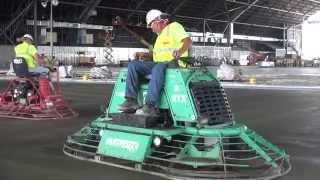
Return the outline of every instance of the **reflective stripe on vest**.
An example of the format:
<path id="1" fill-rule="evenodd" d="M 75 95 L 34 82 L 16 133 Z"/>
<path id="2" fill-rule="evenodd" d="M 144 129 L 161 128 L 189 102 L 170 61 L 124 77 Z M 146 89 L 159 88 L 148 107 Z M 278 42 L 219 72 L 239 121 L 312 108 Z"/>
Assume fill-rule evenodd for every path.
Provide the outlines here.
<path id="1" fill-rule="evenodd" d="M 177 26 L 176 22 L 173 22 L 163 29 L 161 33 L 158 36 L 153 49 L 153 58 L 154 62 L 163 62 L 170 61 L 174 59 L 173 55 L 173 51 L 178 49 L 182 47 L 183 43 L 181 40 L 176 40 L 175 34 L 179 33 L 185 33 L 183 30 L 183 32 L 179 29 L 175 28 Z M 183 53 L 181 57 L 187 57 L 188 55 L 188 51 L 187 51 Z M 184 67 L 182 63 L 178 63 Z"/>

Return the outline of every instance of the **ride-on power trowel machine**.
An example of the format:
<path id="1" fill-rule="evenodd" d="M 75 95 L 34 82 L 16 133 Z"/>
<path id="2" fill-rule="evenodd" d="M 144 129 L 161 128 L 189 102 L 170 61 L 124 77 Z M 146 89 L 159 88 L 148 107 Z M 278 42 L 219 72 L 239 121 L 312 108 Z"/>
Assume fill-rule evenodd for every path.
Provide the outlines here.
<path id="1" fill-rule="evenodd" d="M 186 69 L 176 68 L 167 68 L 166 73 L 166 78 L 161 100 L 158 104 L 159 114 L 150 117 L 140 116 L 130 113 L 119 112 L 117 108 L 124 100 L 125 85 L 127 69 L 121 70 L 118 77 L 106 112 L 76 133 L 68 137 L 63 148 L 64 153 L 75 158 L 148 173 L 161 176 L 170 179 L 272 179 L 284 175 L 290 171 L 291 167 L 288 156 L 283 150 L 272 144 L 249 128 L 235 121 L 224 90 L 215 77 L 215 71 L 208 68 L 190 67 Z M 138 101 L 142 105 L 147 89 L 147 84 L 143 82 L 139 89 Z"/>
<path id="2" fill-rule="evenodd" d="M 64 99 L 60 92 L 59 78 L 57 74 L 57 81 L 54 85 L 50 83 L 47 77 L 43 77 L 37 73 L 33 73 L 29 72 L 25 59 L 21 58 L 15 58 L 12 62 L 13 68 L 15 73 L 17 77 L 9 81 L 9 84 L 5 90 L 0 93 L 0 117 L 21 119 L 40 120 L 62 119 L 66 119 L 74 117 L 78 115 L 75 111 L 74 112 Z"/>

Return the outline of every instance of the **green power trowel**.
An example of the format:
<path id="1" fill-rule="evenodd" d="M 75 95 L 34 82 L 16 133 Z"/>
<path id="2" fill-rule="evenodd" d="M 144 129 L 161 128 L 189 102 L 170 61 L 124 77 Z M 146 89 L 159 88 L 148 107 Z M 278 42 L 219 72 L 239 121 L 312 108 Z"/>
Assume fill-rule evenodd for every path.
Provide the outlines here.
<path id="1" fill-rule="evenodd" d="M 119 74 L 110 101 L 109 106 L 104 114 L 74 134 L 68 137 L 64 145 L 64 153 L 75 158 L 157 175 L 169 179 L 272 179 L 287 174 L 291 168 L 289 157 L 283 150 L 272 144 L 245 126 L 235 121 L 224 90 L 215 76 L 215 70 L 207 68 L 190 68 L 186 69 L 174 68 L 167 68 L 166 73 L 166 79 L 160 102 L 158 102 L 159 115 L 147 117 L 138 116 L 133 113 L 122 113 L 118 111 L 118 107 L 124 100 L 125 85 L 127 69 L 122 69 Z M 142 79 L 139 89 L 139 102 L 142 106 L 147 90 L 147 79 Z"/>

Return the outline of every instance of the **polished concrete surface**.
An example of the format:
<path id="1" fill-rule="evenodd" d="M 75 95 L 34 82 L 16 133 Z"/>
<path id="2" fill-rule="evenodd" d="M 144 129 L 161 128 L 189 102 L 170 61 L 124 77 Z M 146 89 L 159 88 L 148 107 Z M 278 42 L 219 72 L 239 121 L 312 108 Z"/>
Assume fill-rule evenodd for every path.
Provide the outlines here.
<path id="1" fill-rule="evenodd" d="M 64 94 L 76 111 L 80 112 L 80 116 L 76 119 L 64 121 L 34 121 L 20 120 L 0 119 L 0 180 L 7 180 L 28 179 L 37 180 L 68 180 L 72 179 L 83 180 L 125 180 L 129 179 L 133 180 L 144 179 L 160 180 L 161 178 L 153 176 L 92 163 L 73 159 L 63 154 L 62 147 L 66 137 L 81 128 L 88 122 L 92 120 L 100 114 L 100 105 L 104 105 L 111 95 L 112 85 L 98 84 L 63 84 L 63 88 Z M 275 144 L 285 149 L 291 157 L 292 166 L 292 171 L 287 175 L 278 179 L 285 180 L 309 180 L 318 179 L 320 163 L 320 118 L 320 91 L 304 90 L 277 90 L 243 89 L 232 88 L 227 90 L 233 111 L 237 119 L 244 123 Z M 0 82 L 0 90 L 5 87 L 4 82 Z"/>

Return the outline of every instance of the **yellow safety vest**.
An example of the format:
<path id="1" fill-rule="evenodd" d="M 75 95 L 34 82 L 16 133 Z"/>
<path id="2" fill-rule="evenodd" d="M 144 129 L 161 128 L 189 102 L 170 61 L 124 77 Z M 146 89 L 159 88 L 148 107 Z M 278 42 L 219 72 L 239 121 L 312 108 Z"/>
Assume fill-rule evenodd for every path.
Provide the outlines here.
<path id="1" fill-rule="evenodd" d="M 178 49 L 182 47 L 183 43 L 182 40 L 189 36 L 186 32 L 181 24 L 177 22 L 172 22 L 163 29 L 158 36 L 155 43 L 153 50 L 153 58 L 154 62 L 165 62 L 170 61 L 174 59 L 173 55 L 173 51 Z M 181 67 L 186 67 L 186 64 L 181 61 L 179 61 L 180 68 Z M 182 55 L 181 57 L 187 57 L 188 55 L 188 51 L 185 51 Z"/>
<path id="2" fill-rule="evenodd" d="M 25 59 L 29 69 L 35 68 L 36 66 L 36 64 L 34 60 L 34 56 L 37 52 L 37 51 L 34 45 L 26 43 L 27 42 L 22 42 L 15 47 L 15 51 L 16 57 L 21 57 Z"/>

